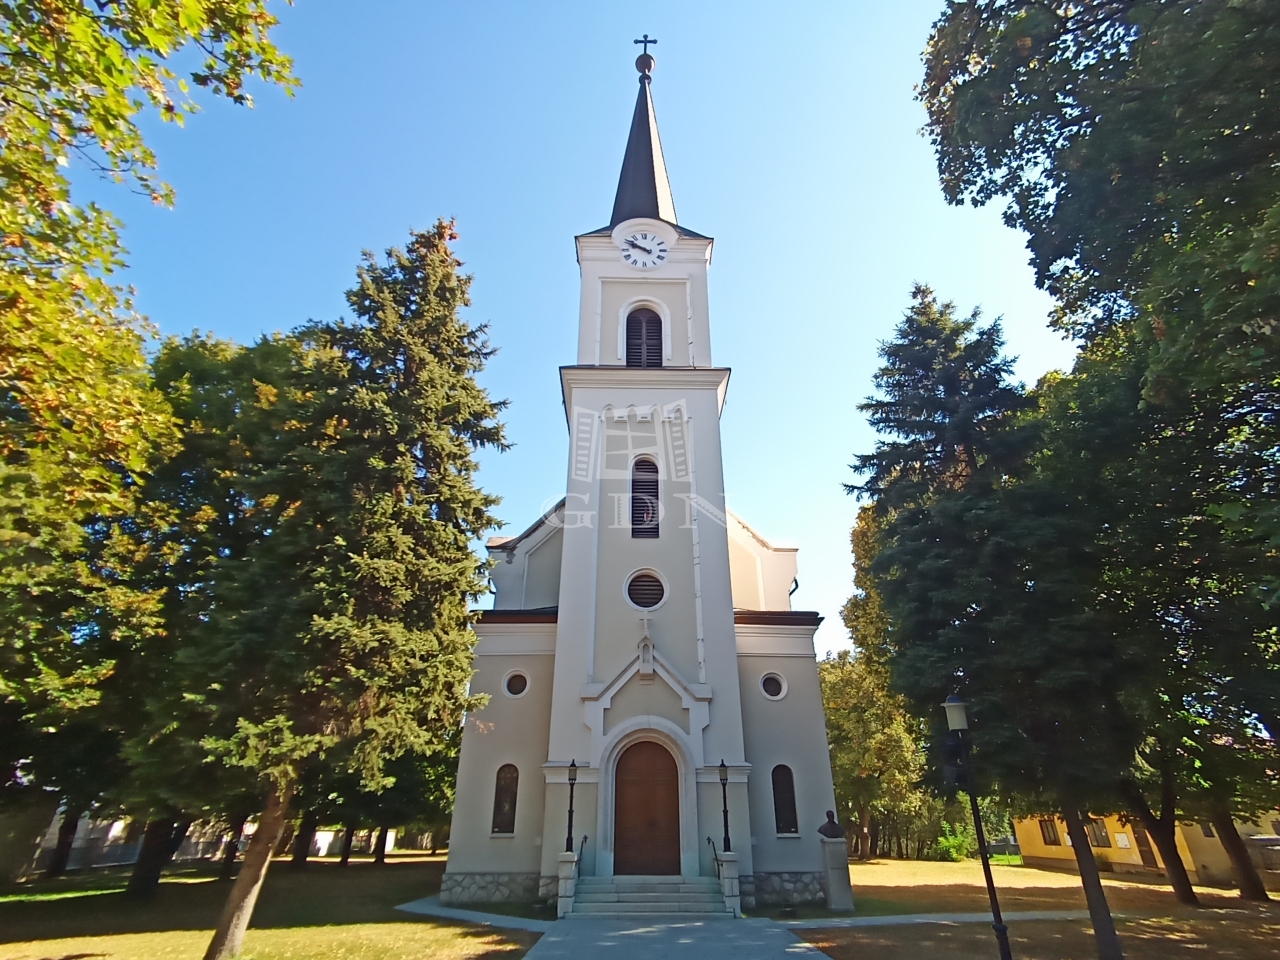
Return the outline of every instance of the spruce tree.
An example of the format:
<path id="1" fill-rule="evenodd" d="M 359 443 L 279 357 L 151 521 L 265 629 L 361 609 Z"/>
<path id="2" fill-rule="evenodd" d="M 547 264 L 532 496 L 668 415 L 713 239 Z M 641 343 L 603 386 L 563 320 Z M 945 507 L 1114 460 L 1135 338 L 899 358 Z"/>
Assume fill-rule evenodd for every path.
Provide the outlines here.
<path id="1" fill-rule="evenodd" d="M 389 785 L 386 763 L 407 753 L 428 754 L 447 747 L 465 712 L 480 702 L 468 694 L 473 645 L 471 601 L 484 592 L 486 564 L 471 551 L 471 542 L 497 523 L 491 512 L 497 500 L 475 486 L 477 447 L 506 448 L 499 414 L 505 404 L 491 400 L 474 380 L 491 354 L 484 331 L 461 318 L 470 282 L 449 247 L 454 225 L 441 221 L 380 261 L 368 253 L 348 298 L 354 320 L 311 324 L 280 340 L 266 340 L 247 353 L 273 353 L 280 362 L 247 364 L 225 437 L 213 439 L 233 457 L 226 484 L 235 530 L 211 529 L 188 545 L 204 566 L 193 606 L 204 610 L 184 623 L 173 654 L 176 725 L 226 763 L 253 771 L 267 786 L 266 804 L 206 956 L 212 960 L 238 955 L 262 881 L 306 765 L 317 755 L 342 753 L 372 791 Z M 217 511 L 198 506 L 192 515 L 214 528 L 227 525 Z M 218 536 L 233 537 L 236 550 L 216 549 Z"/>
<path id="2" fill-rule="evenodd" d="M 1125 703 L 1126 684 L 1140 679 L 1142 663 L 1111 628 L 1095 602 L 1100 560 L 1094 545 L 1095 516 L 1070 490 L 1034 475 L 1034 460 L 1040 429 L 1031 399 L 1011 383 L 998 328 L 957 321 L 951 304 L 939 306 L 929 290 L 917 287 L 913 305 L 893 340 L 880 347 L 886 362 L 875 378 L 882 395 L 863 405 L 886 438 L 857 465 L 870 479 L 856 490 L 872 494 L 884 517 L 880 550 L 871 567 L 888 617 L 888 661 L 895 687 L 905 695 L 913 712 L 932 721 L 935 764 L 945 739 L 938 703 L 957 692 L 971 705 L 974 764 L 981 781 L 1062 812 L 1072 836 L 1101 957 L 1121 957 L 1119 942 L 1083 828 L 1082 813 L 1115 804 L 1114 785 L 1130 764 L 1141 730 Z"/>

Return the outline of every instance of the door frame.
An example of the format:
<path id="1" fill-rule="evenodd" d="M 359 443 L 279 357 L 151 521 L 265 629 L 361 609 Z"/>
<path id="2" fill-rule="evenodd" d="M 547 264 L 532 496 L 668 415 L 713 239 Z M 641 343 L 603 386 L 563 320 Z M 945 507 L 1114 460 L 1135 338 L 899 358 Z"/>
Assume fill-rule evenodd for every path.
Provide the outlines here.
<path id="1" fill-rule="evenodd" d="M 626 721 L 609 735 L 600 766 L 597 819 L 600 835 L 597 850 L 596 875 L 601 876 L 614 876 L 614 856 L 616 777 L 618 761 L 626 748 L 639 741 L 654 741 L 670 752 L 676 762 L 678 781 L 680 857 L 680 876 L 697 877 L 700 871 L 697 835 L 696 769 L 685 732 L 669 720 L 653 716 L 642 716 Z"/>

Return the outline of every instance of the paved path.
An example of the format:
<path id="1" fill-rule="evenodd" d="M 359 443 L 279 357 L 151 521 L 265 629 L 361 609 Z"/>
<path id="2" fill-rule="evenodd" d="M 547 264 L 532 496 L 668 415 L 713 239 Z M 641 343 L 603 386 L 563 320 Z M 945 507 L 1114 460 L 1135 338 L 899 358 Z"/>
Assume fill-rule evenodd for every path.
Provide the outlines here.
<path id="1" fill-rule="evenodd" d="M 777 924 L 765 919 L 721 920 L 691 920 L 643 918 L 634 921 L 602 920 L 581 920 L 560 922 L 544 935 L 526 955 L 526 960 L 579 960 L 585 957 L 603 957 L 600 951 L 607 951 L 608 960 L 803 960 L 825 960 L 826 955 Z"/>
<path id="2" fill-rule="evenodd" d="M 550 921 L 507 916 L 443 906 L 436 895 L 397 906 L 403 911 L 495 927 L 531 931 L 544 934 L 526 956 L 528 960 L 577 960 L 592 956 L 594 951 L 609 950 L 608 960 L 822 960 L 826 955 L 796 937 L 790 930 L 928 924 L 991 923 L 990 914 L 974 913 L 831 917 L 789 921 L 775 921 L 759 918 L 736 920 L 697 920 L 654 916 L 625 921 L 615 919 Z M 1004 918 L 1010 925 L 1025 921 L 1088 919 L 1086 910 L 1005 913 Z"/>

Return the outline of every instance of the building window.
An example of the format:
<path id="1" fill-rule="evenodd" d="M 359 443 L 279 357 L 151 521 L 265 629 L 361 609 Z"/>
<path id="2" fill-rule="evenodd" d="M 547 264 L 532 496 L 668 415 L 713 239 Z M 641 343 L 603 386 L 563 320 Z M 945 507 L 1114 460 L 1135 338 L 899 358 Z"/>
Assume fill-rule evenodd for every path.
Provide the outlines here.
<path id="1" fill-rule="evenodd" d="M 1086 822 L 1085 826 L 1090 844 L 1094 847 L 1103 848 L 1107 848 L 1111 847 L 1111 842 L 1105 827 L 1105 821 L 1095 819 L 1091 819 Z"/>
<path id="2" fill-rule="evenodd" d="M 631 367 L 654 368 L 663 366 L 662 349 L 662 318 L 651 309 L 638 309 L 628 316 L 626 324 L 626 366 Z"/>
<path id="3" fill-rule="evenodd" d="M 798 834 L 798 821 L 796 806 L 793 774 L 791 769 L 784 764 L 773 767 L 772 778 L 776 833 L 781 834 Z"/>
<path id="4" fill-rule="evenodd" d="M 652 574 L 646 573 L 639 573 L 629 581 L 627 588 L 627 596 L 631 603 L 643 609 L 652 609 L 661 603 L 665 595 L 665 589 L 660 579 Z"/>
<path id="5" fill-rule="evenodd" d="M 659 538 L 659 473 L 657 465 L 653 460 L 646 458 L 636 459 L 632 467 L 630 501 L 631 523 L 631 534 L 633 538 Z"/>
<path id="6" fill-rule="evenodd" d="M 519 671 L 512 671 L 505 679 L 503 686 L 505 692 L 509 697 L 518 698 L 524 695 L 528 688 L 528 679 L 526 675 Z"/>
<path id="7" fill-rule="evenodd" d="M 1199 823 L 1203 836 L 1211 839 L 1215 837 L 1215 834 L 1211 824 L 1203 821 Z"/>
<path id="8" fill-rule="evenodd" d="M 1061 839 L 1056 821 L 1052 819 L 1040 819 L 1039 825 L 1044 845 L 1057 846 L 1061 845 Z"/>
<path id="9" fill-rule="evenodd" d="M 761 677 L 761 690 L 765 697 L 771 700 L 779 700 L 786 696 L 787 690 L 787 685 L 784 677 L 776 673 L 767 673 Z"/>
<path id="10" fill-rule="evenodd" d="M 491 833 L 496 834 L 514 834 L 518 780 L 518 770 L 515 765 L 505 764 L 499 768 L 497 774 Z"/>

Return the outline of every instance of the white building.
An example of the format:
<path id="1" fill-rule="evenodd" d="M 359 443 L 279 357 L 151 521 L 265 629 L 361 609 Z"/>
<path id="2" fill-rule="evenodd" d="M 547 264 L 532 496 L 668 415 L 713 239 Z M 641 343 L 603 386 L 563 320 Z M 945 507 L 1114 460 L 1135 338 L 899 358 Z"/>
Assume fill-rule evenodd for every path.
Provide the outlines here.
<path id="1" fill-rule="evenodd" d="M 567 845 L 570 764 L 575 777 L 572 847 L 582 853 L 580 890 L 634 876 L 683 878 L 669 889 L 690 895 L 716 875 L 715 855 L 724 847 L 721 763 L 727 768 L 728 834 L 741 876 L 743 903 L 822 900 L 825 886 L 819 828 L 834 800 L 813 638 L 819 615 L 790 609 L 797 550 L 767 541 L 725 508 L 719 421 L 731 372 L 712 361 L 707 278 L 714 241 L 678 224 L 650 95 L 651 56 L 639 58 L 640 87 L 610 223 L 576 238 L 582 280 L 577 362 L 559 369 L 571 442 L 566 498 L 519 536 L 490 539 L 496 602 L 479 623 L 474 691 L 491 697 L 466 723 L 442 901 L 452 902 L 553 897 L 559 857 Z"/>

